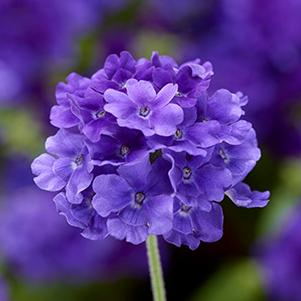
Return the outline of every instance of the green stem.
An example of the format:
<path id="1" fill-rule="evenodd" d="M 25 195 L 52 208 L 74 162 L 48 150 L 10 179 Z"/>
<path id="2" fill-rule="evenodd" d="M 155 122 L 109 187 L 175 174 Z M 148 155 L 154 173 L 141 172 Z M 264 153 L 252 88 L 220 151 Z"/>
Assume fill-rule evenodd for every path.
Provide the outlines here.
<path id="1" fill-rule="evenodd" d="M 166 301 L 166 296 L 165 292 L 163 276 L 158 246 L 157 237 L 152 235 L 150 236 L 149 236 L 146 243 L 147 247 L 147 251 L 149 267 L 150 273 L 153 298 L 154 301 Z"/>

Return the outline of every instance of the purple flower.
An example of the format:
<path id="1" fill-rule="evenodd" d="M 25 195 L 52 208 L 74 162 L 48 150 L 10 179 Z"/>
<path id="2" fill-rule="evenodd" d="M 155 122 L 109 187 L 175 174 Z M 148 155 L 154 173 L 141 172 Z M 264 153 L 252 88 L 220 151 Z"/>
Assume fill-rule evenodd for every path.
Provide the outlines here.
<path id="1" fill-rule="evenodd" d="M 195 141 L 194 136 L 189 135 L 189 131 L 194 125 L 197 120 L 197 108 L 183 108 L 184 116 L 183 122 L 178 125 L 176 131 L 171 136 L 165 137 L 157 135 L 153 135 L 148 139 L 148 143 L 152 148 L 156 149 L 165 148 L 178 152 L 185 151 L 192 155 L 201 155 L 206 156 L 206 151 L 200 144 Z"/>
<path id="2" fill-rule="evenodd" d="M 118 175 L 101 175 L 95 178 L 93 188 L 96 193 L 92 202 L 93 206 L 100 215 L 104 217 L 108 217 L 108 230 L 111 235 L 119 239 L 124 239 L 135 244 L 145 241 L 149 234 L 159 235 L 165 233 L 170 230 L 172 226 L 173 208 L 173 199 L 171 195 L 172 190 L 167 175 L 169 168 L 168 162 L 164 160 L 158 160 L 151 166 L 148 156 L 137 163 L 130 163 L 119 167 L 117 170 Z M 113 215 L 117 213 L 117 217 Z"/>
<path id="3" fill-rule="evenodd" d="M 115 54 L 109 55 L 105 61 L 104 68 L 95 73 L 92 77 L 92 86 L 97 92 L 104 93 L 107 89 L 112 88 L 118 90 L 124 89 L 126 81 L 132 77 L 136 71 L 136 62 L 132 56 L 129 52 L 123 51 L 119 56 Z"/>
<path id="4" fill-rule="evenodd" d="M 157 94 L 151 83 L 146 81 L 139 81 L 132 79 L 126 82 L 127 94 L 111 89 L 107 90 L 104 95 L 105 100 L 109 103 L 105 105 L 105 110 L 113 114 L 117 119 L 118 126 L 141 130 L 145 136 L 149 136 L 156 134 L 163 136 L 171 136 L 176 130 L 176 126 L 183 121 L 183 111 L 180 106 L 170 103 L 177 91 L 177 85 L 169 84 L 165 85 Z"/>
<path id="5" fill-rule="evenodd" d="M 233 202 L 235 204 L 240 207 L 253 208 L 261 207 L 265 207 L 267 205 L 269 196 L 269 192 L 265 192 L 251 191 L 250 187 L 247 184 L 243 183 L 239 183 L 232 188 L 226 192 L 226 194 Z"/>
<path id="6" fill-rule="evenodd" d="M 81 135 L 68 132 L 62 129 L 57 132 L 56 135 L 48 138 L 46 142 L 46 149 L 49 154 L 43 154 L 36 158 L 32 165 L 32 171 L 37 177 L 34 178 L 36 184 L 41 188 L 50 191 L 58 191 L 65 187 L 66 187 L 66 194 L 69 200 L 75 203 L 80 203 L 82 200 L 81 192 L 89 186 L 93 178 L 91 172 L 93 168 L 92 160 L 87 148 Z"/>
<path id="7" fill-rule="evenodd" d="M 179 65 L 171 57 L 161 56 L 155 52 L 150 59 L 142 58 L 136 61 L 128 52 L 122 52 L 120 56 L 112 55 L 107 58 L 104 68 L 96 72 L 89 80 L 72 73 L 67 84 L 59 84 L 57 91 L 58 105 L 52 111 L 52 123 L 60 128 L 55 136 L 48 138 L 46 145 L 47 154 L 40 155 L 32 164 L 32 171 L 36 176 L 35 181 L 42 189 L 59 192 L 54 198 L 58 211 L 65 216 L 68 223 L 80 229 L 83 236 L 95 240 L 110 236 L 136 244 L 144 242 L 149 235 L 161 235 L 169 242 L 179 246 L 183 244 L 193 249 L 197 248 L 201 241 L 210 242 L 218 240 L 222 235 L 223 216 L 220 204 L 226 195 L 238 206 L 250 208 L 266 206 L 270 193 L 253 191 L 242 182 L 260 158 L 260 152 L 257 146 L 256 135 L 251 123 L 242 119 L 247 99 L 242 93 L 234 94 L 222 88 L 211 95 L 207 91 L 213 71 L 210 63 L 200 64 L 199 59 Z"/>
<path id="8" fill-rule="evenodd" d="M 114 117 L 110 114 L 104 110 L 104 101 L 103 96 L 93 90 L 89 90 L 89 93 L 84 98 L 80 98 L 72 97 L 71 104 L 71 111 L 80 121 L 79 125 L 82 127 L 82 131 L 84 135 L 93 142 L 96 142 L 100 140 L 102 134 L 110 133 L 114 125 L 115 121 Z"/>
<path id="9" fill-rule="evenodd" d="M 167 241 L 176 245 L 176 246 L 187 245 L 193 250 L 199 247 L 200 241 L 209 242 L 213 242 L 218 240 L 222 237 L 223 231 L 223 213 L 220 205 L 213 203 L 212 207 L 209 211 L 203 210 L 196 204 L 188 204 L 177 199 L 175 201 L 174 209 L 173 230 L 165 234 L 164 237 Z"/>
<path id="10" fill-rule="evenodd" d="M 92 154 L 93 152 L 95 159 L 93 164 L 101 166 L 108 164 L 115 165 L 119 165 L 123 163 L 128 162 L 135 161 L 143 157 L 150 152 L 150 148 L 147 146 L 145 137 L 140 131 L 132 129 L 124 128 L 114 128 L 111 133 L 107 135 L 103 135 L 100 140 L 96 143 L 87 143 L 88 148 Z"/>
<path id="11" fill-rule="evenodd" d="M 215 147 L 212 157 L 211 161 L 214 165 L 219 167 L 226 168 L 231 172 L 233 185 L 243 180 L 249 172 L 253 169 L 260 157 L 260 151 L 257 145 L 255 130 L 251 129 L 244 138 L 241 144 L 236 145 L 232 145 L 224 142 Z"/>
<path id="12" fill-rule="evenodd" d="M 152 56 L 152 64 L 156 67 L 153 71 L 152 75 L 154 84 L 159 88 L 161 88 L 165 85 L 171 82 L 177 84 L 178 88 L 174 101 L 178 103 L 183 107 L 191 107 L 195 106 L 197 99 L 209 86 L 210 80 L 213 74 L 212 67 L 211 63 L 205 62 L 202 66 L 199 59 L 191 62 L 188 62 L 178 67 L 176 63 L 172 58 L 164 56 L 160 56 L 156 51 Z M 178 69 L 175 73 L 175 67 Z"/>
<path id="13" fill-rule="evenodd" d="M 53 106 L 51 110 L 50 116 L 51 124 L 57 127 L 62 128 L 70 128 L 79 124 L 79 120 L 77 116 L 72 113 L 71 109 L 71 105 L 72 97 L 75 96 L 80 97 L 84 97 L 87 89 L 90 83 L 90 79 L 81 76 L 75 73 L 71 73 L 67 78 L 67 84 L 61 82 L 57 85 L 56 92 L 56 98 L 58 105 Z"/>
<path id="14" fill-rule="evenodd" d="M 172 166 L 169 175 L 173 188 L 177 197 L 187 203 L 193 204 L 195 201 L 200 208 L 210 210 L 212 201 L 218 202 L 223 200 L 224 196 L 224 191 L 231 186 L 232 180 L 230 171 L 226 168 L 222 168 L 211 165 L 208 157 L 196 156 L 192 156 L 183 152 L 181 153 L 173 153 L 166 155 L 172 162 Z"/>
<path id="15" fill-rule="evenodd" d="M 54 199 L 58 212 L 64 216 L 69 224 L 82 230 L 81 234 L 83 237 L 88 238 L 92 240 L 103 239 L 107 237 L 108 233 L 106 224 L 106 220 L 97 214 L 95 210 L 92 206 L 92 200 L 95 193 L 91 189 L 87 189 L 83 194 L 83 201 L 79 204 L 73 204 L 68 201 L 65 193 L 60 193 L 55 196 Z"/>

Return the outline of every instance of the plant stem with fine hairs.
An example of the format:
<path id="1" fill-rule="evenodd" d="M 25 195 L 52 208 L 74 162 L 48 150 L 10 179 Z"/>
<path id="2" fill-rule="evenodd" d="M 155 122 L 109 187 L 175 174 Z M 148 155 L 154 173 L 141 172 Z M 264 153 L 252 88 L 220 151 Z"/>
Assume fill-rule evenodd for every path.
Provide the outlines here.
<path id="1" fill-rule="evenodd" d="M 150 236 L 149 236 L 146 243 L 147 249 L 148 261 L 150 273 L 153 298 L 154 301 L 166 301 L 166 296 L 164 284 L 163 275 L 159 252 L 157 238 L 157 237 L 152 235 Z"/>

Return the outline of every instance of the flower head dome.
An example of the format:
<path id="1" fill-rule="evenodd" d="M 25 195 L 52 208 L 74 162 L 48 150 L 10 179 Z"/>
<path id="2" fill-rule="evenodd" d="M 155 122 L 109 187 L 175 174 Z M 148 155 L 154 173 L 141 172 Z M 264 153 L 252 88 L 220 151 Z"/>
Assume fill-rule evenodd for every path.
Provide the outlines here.
<path id="1" fill-rule="evenodd" d="M 183 244 L 195 250 L 201 241 L 210 242 L 220 239 L 222 235 L 223 217 L 221 202 L 226 194 L 238 207 L 262 207 L 267 204 L 269 193 L 253 191 L 242 181 L 253 168 L 260 157 L 260 151 L 257 146 L 256 135 L 251 123 L 243 120 L 243 107 L 247 102 L 247 97 L 221 88 L 211 95 L 207 92 L 213 73 L 210 62 L 201 63 L 199 59 L 179 65 L 170 57 L 154 52 L 150 60 L 145 58 L 136 60 L 126 51 L 119 55 L 110 55 L 106 60 L 103 67 L 89 79 L 73 73 L 68 76 L 67 83 L 60 83 L 57 88 L 57 104 L 52 108 L 50 118 L 53 125 L 59 128 L 58 132 L 46 141 L 46 152 L 36 158 L 32 165 L 36 184 L 42 189 L 58 192 L 54 199 L 58 209 L 71 225 L 81 228 L 83 237 L 94 239 L 102 239 L 111 236 L 137 244 L 144 242 L 149 235 L 162 235 L 167 241 L 179 246 Z"/>

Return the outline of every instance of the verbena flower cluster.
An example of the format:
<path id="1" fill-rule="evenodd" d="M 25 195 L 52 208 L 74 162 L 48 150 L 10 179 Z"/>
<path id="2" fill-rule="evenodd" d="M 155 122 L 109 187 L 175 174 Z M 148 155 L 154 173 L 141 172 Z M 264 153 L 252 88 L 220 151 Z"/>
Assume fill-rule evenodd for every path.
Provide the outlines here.
<path id="1" fill-rule="evenodd" d="M 213 74 L 212 65 L 208 62 L 201 64 L 199 59 L 179 65 L 170 57 L 153 53 L 150 60 L 143 58 L 136 60 L 126 51 L 119 55 L 110 55 L 106 60 L 103 68 L 88 79 L 72 72 L 67 78 L 67 83 L 59 83 L 56 92 L 57 104 L 52 108 L 50 116 L 51 124 L 59 128 L 58 132 L 46 141 L 46 152 L 35 159 L 32 166 L 36 184 L 44 190 L 59 192 L 54 199 L 57 207 L 71 225 L 81 228 L 83 237 L 94 239 L 103 239 L 109 235 L 136 244 L 144 242 L 149 235 L 163 235 L 165 240 L 178 246 L 186 245 L 193 249 L 197 248 L 201 241 L 212 242 L 221 238 L 223 230 L 223 213 L 220 204 L 226 194 L 236 205 L 249 208 L 266 206 L 270 193 L 253 191 L 242 181 L 255 165 L 260 156 L 255 133 L 250 123 L 241 119 L 244 114 L 242 107 L 247 103 L 247 98 L 240 93 L 234 94 L 224 89 L 219 90 L 209 96 L 207 92 Z"/>

